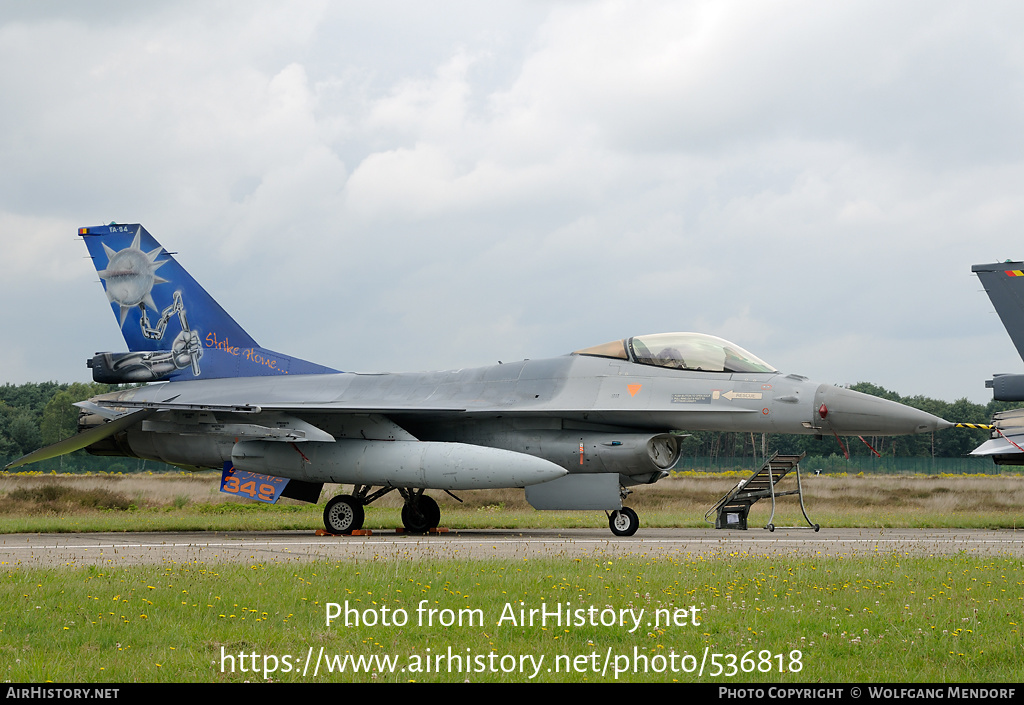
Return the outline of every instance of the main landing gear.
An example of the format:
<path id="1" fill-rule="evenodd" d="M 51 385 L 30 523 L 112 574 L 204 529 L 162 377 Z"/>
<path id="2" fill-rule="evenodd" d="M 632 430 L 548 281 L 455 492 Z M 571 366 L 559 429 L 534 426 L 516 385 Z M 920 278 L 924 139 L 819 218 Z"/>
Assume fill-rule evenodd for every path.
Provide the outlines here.
<path id="1" fill-rule="evenodd" d="M 342 495 L 332 498 L 324 508 L 324 524 L 327 532 L 338 535 L 347 535 L 362 528 L 365 517 L 364 507 L 392 491 L 397 489 L 405 501 L 401 514 L 404 527 L 412 533 L 426 533 L 440 524 L 440 509 L 436 501 L 429 496 L 423 494 L 424 489 L 399 488 L 391 487 L 383 488 L 371 493 L 371 487 L 367 485 L 356 485 L 352 495 Z"/>
<path id="2" fill-rule="evenodd" d="M 324 511 L 324 522 L 326 530 L 332 534 L 345 535 L 350 534 L 356 530 L 361 529 L 365 516 L 363 505 L 350 495 L 342 495 L 332 498 L 327 504 Z"/>
<path id="3" fill-rule="evenodd" d="M 422 494 L 423 490 L 416 492 L 402 493 L 406 500 L 401 513 L 403 525 L 407 530 L 413 533 L 425 533 L 439 525 L 440 519 L 440 509 L 437 503 L 429 496 Z"/>

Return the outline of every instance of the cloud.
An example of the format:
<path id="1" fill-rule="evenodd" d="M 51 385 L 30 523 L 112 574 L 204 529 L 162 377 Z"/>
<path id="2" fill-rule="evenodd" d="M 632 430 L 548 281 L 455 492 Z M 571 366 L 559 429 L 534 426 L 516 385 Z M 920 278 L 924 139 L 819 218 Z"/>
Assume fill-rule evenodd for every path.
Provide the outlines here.
<path id="1" fill-rule="evenodd" d="M 70 9 L 45 3 L 0 14 L 0 88 L 6 100 L 0 119 L 0 233 L 17 267 L 6 295 L 28 297 L 38 312 L 73 308 L 62 325 L 75 338 L 118 348 L 116 327 L 98 329 L 102 306 L 79 310 L 78 285 L 95 286 L 71 239 L 76 226 L 113 220 L 143 222 L 263 344 L 348 369 L 451 367 L 560 353 L 632 334 L 699 328 L 731 338 L 774 364 L 842 376 L 918 380 L 933 396 L 986 398 L 982 384 L 1001 333 L 969 272 L 970 263 L 1015 256 L 1022 208 L 1021 83 L 1024 55 L 1018 44 L 1024 11 L 1005 3 L 968 8 L 956 3 L 660 2 L 606 3 L 455 3 L 438 6 L 245 3 L 102 4 Z M 50 378 L 61 366 L 37 367 L 20 346 L 25 378 Z"/>

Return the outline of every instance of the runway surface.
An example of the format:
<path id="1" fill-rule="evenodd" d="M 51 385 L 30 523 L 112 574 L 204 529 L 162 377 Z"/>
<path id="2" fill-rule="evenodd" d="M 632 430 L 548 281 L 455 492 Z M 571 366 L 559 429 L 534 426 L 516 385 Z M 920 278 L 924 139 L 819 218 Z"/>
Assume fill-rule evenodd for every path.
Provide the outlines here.
<path id="1" fill-rule="evenodd" d="M 778 530 L 719 531 L 708 529 L 649 529 L 629 538 L 616 538 L 606 530 L 536 530 L 464 530 L 421 536 L 382 531 L 371 536 L 319 537 L 312 532 L 197 532 L 44 534 L 14 534 L 0 536 L 0 567 L 42 567 L 199 562 L 203 563 L 374 560 L 416 560 L 440 558 L 507 559 L 603 556 L 612 557 L 690 557 L 700 555 L 794 555 L 852 556 L 877 554 L 926 555 L 1024 556 L 1024 531 L 996 530 L 866 529 Z"/>

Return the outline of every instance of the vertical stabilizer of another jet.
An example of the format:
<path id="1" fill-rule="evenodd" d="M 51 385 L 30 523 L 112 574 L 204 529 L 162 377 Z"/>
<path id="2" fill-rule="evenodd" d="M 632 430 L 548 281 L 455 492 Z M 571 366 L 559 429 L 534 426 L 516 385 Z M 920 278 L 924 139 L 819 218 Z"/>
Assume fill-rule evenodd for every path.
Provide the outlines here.
<path id="1" fill-rule="evenodd" d="M 971 270 L 978 276 L 1006 330 L 1022 359 L 1024 359 L 1024 262 L 1005 262 L 1001 263 L 974 265 Z"/>
<path id="2" fill-rule="evenodd" d="M 1007 262 L 975 265 L 971 268 L 983 285 L 997 313 L 1019 354 L 1024 360 L 1024 262 Z M 986 382 L 986 387 L 993 389 L 994 399 L 998 401 L 1024 401 L 1024 374 L 996 374 L 993 379 Z"/>

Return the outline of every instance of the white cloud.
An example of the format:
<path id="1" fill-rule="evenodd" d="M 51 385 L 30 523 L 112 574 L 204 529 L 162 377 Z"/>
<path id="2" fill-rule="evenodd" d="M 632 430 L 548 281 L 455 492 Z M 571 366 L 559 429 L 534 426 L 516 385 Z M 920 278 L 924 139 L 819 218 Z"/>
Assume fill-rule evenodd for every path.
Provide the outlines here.
<path id="1" fill-rule="evenodd" d="M 77 276 L 95 286 L 72 238 L 75 226 L 111 220 L 143 222 L 265 345 L 350 369 L 417 369 L 559 353 L 631 334 L 702 327 L 730 338 L 776 365 L 844 381 L 842 371 L 862 369 L 901 392 L 900 379 L 919 381 L 915 393 L 986 399 L 982 385 L 1001 333 L 968 269 L 971 263 L 1017 256 L 1024 176 L 1020 133 L 1024 14 L 1015 4 L 754 2 L 457 4 L 432 9 L 316 3 L 168 4 L 129 11 L 117 4 L 70 11 L 22 10 L 0 18 L 0 87 L 6 102 L 0 118 L 0 235 L 19 269 L 5 291 L 30 298 L 41 312 L 77 299 Z M 352 345 L 352 340 L 416 340 L 417 356 L 387 347 Z M 27 379 L 53 376 L 21 353 Z M 90 339 L 83 313 L 74 339 Z M 324 359 L 323 350 L 345 350 L 344 360 Z"/>

